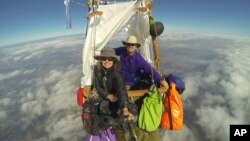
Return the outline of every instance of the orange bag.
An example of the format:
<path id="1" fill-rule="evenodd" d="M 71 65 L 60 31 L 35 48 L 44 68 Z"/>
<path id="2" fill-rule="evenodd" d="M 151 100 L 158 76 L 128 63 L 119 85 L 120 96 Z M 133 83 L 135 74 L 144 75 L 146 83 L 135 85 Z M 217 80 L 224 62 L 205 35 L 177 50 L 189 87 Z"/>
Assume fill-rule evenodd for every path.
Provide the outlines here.
<path id="1" fill-rule="evenodd" d="M 164 106 L 165 110 L 162 116 L 161 123 L 160 127 L 165 130 L 171 129 L 169 130 L 181 130 L 183 126 L 183 107 L 182 98 L 181 96 L 176 89 L 176 85 L 173 83 L 170 84 L 170 89 L 167 94 L 167 95 L 164 100 Z"/>

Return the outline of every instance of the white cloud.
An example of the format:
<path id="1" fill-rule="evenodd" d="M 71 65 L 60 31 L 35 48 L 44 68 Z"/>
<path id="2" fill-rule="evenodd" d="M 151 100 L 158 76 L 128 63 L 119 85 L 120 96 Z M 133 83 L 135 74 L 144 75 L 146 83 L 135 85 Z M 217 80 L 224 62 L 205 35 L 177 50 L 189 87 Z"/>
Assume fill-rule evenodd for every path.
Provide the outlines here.
<path id="1" fill-rule="evenodd" d="M 38 101 L 43 103 L 44 102 L 48 99 L 50 98 L 48 90 L 47 91 L 45 87 L 38 87 L 36 91 L 37 91 L 36 94 L 36 98 Z"/>
<path id="2" fill-rule="evenodd" d="M 38 56 L 39 58 L 43 55 L 44 51 L 38 50 L 40 51 L 33 52 L 29 54 L 23 58 L 24 61 L 27 60 L 31 59 L 35 57 L 37 58 Z"/>
<path id="3" fill-rule="evenodd" d="M 184 125 L 182 130 L 180 131 L 173 131 L 169 130 L 163 131 L 161 129 L 161 134 L 163 139 L 161 140 L 166 141 L 181 141 L 185 140 L 190 141 L 200 141 L 197 138 L 197 136 L 194 129 L 190 129 L 185 125 Z"/>
<path id="4" fill-rule="evenodd" d="M 205 106 L 210 106 L 216 104 L 214 103 L 218 104 L 222 104 L 226 103 L 226 99 L 221 95 L 212 94 L 208 92 L 205 92 L 204 95 L 204 97 L 201 101 L 202 105 Z"/>
<path id="5" fill-rule="evenodd" d="M 10 98 L 2 98 L 4 99 L 0 99 L 0 105 L 3 106 L 8 106 L 10 104 L 11 100 Z"/>
<path id="6" fill-rule="evenodd" d="M 15 62 L 25 60 L 23 61 L 28 60 L 34 58 L 34 57 L 37 58 L 41 57 L 45 52 L 45 48 L 46 49 L 50 48 L 50 50 L 53 49 L 67 48 L 71 47 L 71 48 L 77 45 L 83 45 L 82 36 L 82 38 L 70 37 L 64 37 L 43 41 L 38 41 L 33 43 L 29 43 L 16 47 L 8 48 L 5 52 L 9 54 L 7 55 L 6 56 L 5 61 L 11 61 L 11 60 Z"/>
<path id="7" fill-rule="evenodd" d="M 34 84 L 36 90 L 30 89 L 26 89 L 21 92 L 22 98 L 21 100 L 22 102 L 21 108 L 23 115 L 27 115 L 23 117 L 22 121 L 26 123 L 31 120 L 35 120 L 44 114 L 49 113 L 44 126 L 46 126 L 46 132 L 49 132 L 48 137 L 44 138 L 40 138 L 40 140 L 54 140 L 58 138 L 62 138 L 66 140 L 77 140 L 81 135 L 83 138 L 82 129 L 82 123 L 80 115 L 81 110 L 79 108 L 77 112 L 76 95 L 76 87 L 77 86 L 73 85 L 77 77 L 79 73 L 78 67 L 73 66 L 69 66 L 66 70 L 62 71 L 63 70 L 52 70 L 48 73 L 43 76 L 36 78 L 36 84 Z"/>
<path id="8" fill-rule="evenodd" d="M 194 73 L 196 74 L 192 74 L 190 75 L 188 74 L 184 81 L 186 86 L 184 87 L 186 87 L 185 91 L 185 95 L 183 95 L 183 97 L 184 99 L 190 97 L 188 98 L 195 97 L 200 93 L 198 93 L 200 85 L 199 82 L 201 79 L 202 78 L 200 73 Z"/>
<path id="9" fill-rule="evenodd" d="M 232 118 L 225 107 L 215 105 L 212 107 L 207 106 L 198 108 L 196 113 L 198 117 L 199 117 L 197 121 L 193 121 L 199 124 L 204 132 L 205 132 L 205 137 L 209 140 L 229 140 L 229 125 L 231 121 L 232 123 Z"/>
<path id="10" fill-rule="evenodd" d="M 82 38 L 66 38 L 57 39 L 49 41 L 44 41 L 20 46 L 16 48 L 9 48 L 4 52 L 6 52 L 1 65 L 10 66 L 7 64 L 13 64 L 8 69 L 13 71 L 0 73 L 0 81 L 16 77 L 19 80 L 11 81 L 6 81 L 6 85 L 1 86 L 0 88 L 9 92 L 3 95 L 7 97 L 0 100 L 0 115 L 1 121 L 9 117 L 8 121 L 14 121 L 18 117 L 17 122 L 20 124 L 1 126 L 2 128 L 8 127 L 9 132 L 13 132 L 13 135 L 18 130 L 17 126 L 22 126 L 24 131 L 29 134 L 24 134 L 21 140 L 29 139 L 32 140 L 53 140 L 57 139 L 74 140 L 78 140 L 83 137 L 82 131 L 81 110 L 77 108 L 76 95 L 77 83 L 80 84 L 81 72 L 81 66 L 79 65 L 60 66 L 54 69 L 49 69 L 49 73 L 45 73 L 48 69 L 45 65 L 38 68 L 30 69 L 24 67 L 32 68 L 33 65 L 38 64 L 43 61 L 46 48 L 50 49 L 71 48 L 77 45 L 82 45 Z M 39 61 L 15 65 L 13 62 L 18 61 L 28 61 L 35 59 Z M 12 136 L 13 140 L 20 140 L 20 136 Z M 40 137 L 39 133 L 46 133 L 47 136 Z M 30 127 L 38 132 L 29 131 Z M 8 135 L 3 137 L 5 139 L 9 139 Z M 14 112 L 16 116 L 9 116 Z M 55 59 L 61 61 L 60 57 Z M 36 126 L 33 122 L 38 123 Z M 50 125 L 53 129 L 48 128 Z M 12 70 L 17 68 L 20 70 Z M 32 136 L 29 136 L 31 132 Z M 12 89 L 7 90 L 8 88 Z"/>
<path id="11" fill-rule="evenodd" d="M 0 81 L 1 81 L 12 78 L 17 76 L 29 74 L 34 72 L 36 70 L 33 69 L 31 70 L 16 70 L 12 72 L 2 73 L 0 73 Z"/>
<path id="12" fill-rule="evenodd" d="M 30 101 L 29 101 L 25 103 L 24 102 L 21 106 L 21 109 L 24 114 L 30 118 L 26 119 L 22 119 L 25 120 L 30 120 L 37 117 L 38 116 L 43 114 L 44 112 L 44 107 L 42 107 L 41 103 L 40 103 L 36 100 L 32 100 Z"/>
<path id="13" fill-rule="evenodd" d="M 52 124 L 48 124 L 48 127 L 47 125 L 46 130 L 50 133 L 48 139 L 49 140 L 54 140 L 58 138 L 61 138 L 65 140 L 79 140 L 79 138 L 83 138 L 84 133 L 83 135 L 82 133 L 84 132 L 81 132 L 82 128 L 81 124 L 81 120 L 78 116 L 73 114 L 70 112 L 68 112 L 72 114 L 66 114 L 62 115 L 65 117 L 59 119 L 55 118 L 50 120 L 54 123 Z"/>
<path id="14" fill-rule="evenodd" d="M 21 75 L 21 71 L 19 70 L 15 70 L 15 71 L 8 73 L 0 73 L 0 81 L 14 77 L 19 75 L 20 73 Z"/>
<path id="15" fill-rule="evenodd" d="M 4 122 L 4 121 L 7 117 L 6 111 L 2 110 L 0 110 L 0 121 L 3 122 Z"/>
<path id="16" fill-rule="evenodd" d="M 37 113 L 43 113 L 43 111 L 49 111 L 53 114 L 58 112 L 61 110 L 66 109 L 69 107 L 76 106 L 75 98 L 74 94 L 72 97 L 72 91 L 73 93 L 76 88 L 72 84 L 72 80 L 71 80 L 75 74 L 79 73 L 79 70 L 71 66 L 66 70 L 64 71 L 52 70 L 47 74 L 43 77 L 36 78 L 36 86 L 35 93 L 33 89 L 22 90 L 24 91 L 20 93 L 24 97 L 21 99 L 23 104 L 22 109 L 23 112 L 28 113 L 30 109 L 29 107 L 32 107 L 33 112 L 38 114 L 35 115 L 40 115 Z M 42 109 L 45 108 L 47 109 Z"/>

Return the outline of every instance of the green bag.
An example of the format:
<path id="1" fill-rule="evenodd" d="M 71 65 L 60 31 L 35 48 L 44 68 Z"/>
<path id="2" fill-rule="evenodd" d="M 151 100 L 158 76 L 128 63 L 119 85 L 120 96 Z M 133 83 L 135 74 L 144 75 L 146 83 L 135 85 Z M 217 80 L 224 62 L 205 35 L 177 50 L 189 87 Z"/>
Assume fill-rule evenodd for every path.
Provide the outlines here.
<path id="1" fill-rule="evenodd" d="M 156 131 L 158 128 L 160 124 L 163 111 L 163 103 L 160 95 L 157 90 L 155 86 L 152 87 L 149 92 L 149 96 L 148 96 L 144 98 L 142 106 L 140 110 L 138 122 L 138 127 L 147 131 Z"/>

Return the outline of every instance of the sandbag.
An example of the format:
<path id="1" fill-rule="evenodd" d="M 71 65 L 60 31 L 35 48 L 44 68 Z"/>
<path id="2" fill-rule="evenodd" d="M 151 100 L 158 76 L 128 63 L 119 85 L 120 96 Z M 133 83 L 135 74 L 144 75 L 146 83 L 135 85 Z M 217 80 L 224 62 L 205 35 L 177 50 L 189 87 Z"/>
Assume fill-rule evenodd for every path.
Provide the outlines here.
<path id="1" fill-rule="evenodd" d="M 142 106 L 139 113 L 138 126 L 139 128 L 144 129 L 147 131 L 153 131 L 157 130 L 160 124 L 161 120 L 161 118 L 163 110 L 163 105 L 161 97 L 157 90 L 155 86 L 154 87 L 154 88 L 150 90 L 149 94 L 150 95 L 144 98 Z"/>
<path id="2" fill-rule="evenodd" d="M 182 98 L 178 91 L 176 90 L 176 86 L 174 83 L 170 83 L 170 89 L 166 96 L 164 100 L 164 106 L 165 110 L 162 116 L 161 121 L 161 128 L 165 130 L 175 130 L 177 131 L 182 129 L 183 125 L 183 107 Z"/>

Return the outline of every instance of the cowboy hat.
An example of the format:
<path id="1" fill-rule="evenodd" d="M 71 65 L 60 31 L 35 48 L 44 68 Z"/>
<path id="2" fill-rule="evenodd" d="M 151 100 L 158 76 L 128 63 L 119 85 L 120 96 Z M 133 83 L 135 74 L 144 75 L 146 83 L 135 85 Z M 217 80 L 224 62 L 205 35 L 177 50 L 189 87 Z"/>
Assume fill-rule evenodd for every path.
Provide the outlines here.
<path id="1" fill-rule="evenodd" d="M 128 36 L 127 41 L 122 41 L 122 43 L 126 46 L 129 44 L 133 44 L 137 46 L 138 49 L 141 45 L 141 44 L 137 42 L 137 38 L 133 35 L 129 35 L 131 36 Z"/>
<path id="2" fill-rule="evenodd" d="M 93 57 L 97 60 L 102 60 L 102 58 L 112 57 L 114 60 L 118 60 L 118 56 L 115 55 L 115 53 L 114 49 L 108 47 L 104 47 L 101 51 L 100 55 L 96 55 Z"/>

